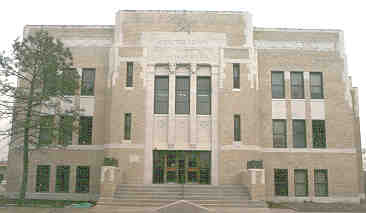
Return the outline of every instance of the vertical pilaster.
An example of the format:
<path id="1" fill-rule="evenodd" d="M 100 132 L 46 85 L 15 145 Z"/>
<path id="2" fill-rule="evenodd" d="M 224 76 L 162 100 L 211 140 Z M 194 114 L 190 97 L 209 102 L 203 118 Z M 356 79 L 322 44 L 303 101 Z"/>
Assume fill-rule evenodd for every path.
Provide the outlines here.
<path id="1" fill-rule="evenodd" d="M 76 189 L 76 166 L 72 165 L 70 166 L 69 187 L 69 191 L 70 193 L 74 193 Z"/>
<path id="2" fill-rule="evenodd" d="M 154 116 L 153 112 L 154 104 L 154 65 L 147 65 L 143 67 L 145 75 L 145 91 L 146 95 L 145 108 L 145 118 L 146 122 L 145 135 L 144 162 L 144 184 L 152 184 L 153 166 L 153 152 L 152 154 L 153 146 L 153 132 Z"/>
<path id="3" fill-rule="evenodd" d="M 175 141 L 175 86 L 176 74 L 175 76 L 176 68 L 176 64 L 174 63 L 170 63 L 169 66 L 169 117 L 168 121 L 169 125 L 168 132 L 168 146 L 169 148 L 174 147 Z"/>
<path id="4" fill-rule="evenodd" d="M 197 144 L 197 130 L 196 125 L 197 121 L 196 110 L 196 101 L 197 81 L 197 65 L 193 63 L 190 67 L 191 71 L 190 82 L 190 143 L 193 147 L 194 146 Z"/>
<path id="5" fill-rule="evenodd" d="M 218 143 L 218 105 L 219 107 L 218 100 L 219 76 L 219 67 L 217 66 L 212 66 L 211 71 L 212 96 L 211 105 L 211 136 L 212 134 L 211 141 L 211 151 L 212 149 L 211 158 L 212 163 L 211 166 L 211 176 L 212 184 L 214 185 L 218 185 L 218 175 L 219 177 L 218 168 L 218 162 L 219 156 Z"/>
<path id="6" fill-rule="evenodd" d="M 311 107 L 311 100 L 310 81 L 310 72 L 304 72 L 304 91 L 305 97 L 304 95 L 305 101 L 305 111 L 306 129 L 306 136 L 307 146 L 308 148 L 312 148 L 312 126 Z"/>

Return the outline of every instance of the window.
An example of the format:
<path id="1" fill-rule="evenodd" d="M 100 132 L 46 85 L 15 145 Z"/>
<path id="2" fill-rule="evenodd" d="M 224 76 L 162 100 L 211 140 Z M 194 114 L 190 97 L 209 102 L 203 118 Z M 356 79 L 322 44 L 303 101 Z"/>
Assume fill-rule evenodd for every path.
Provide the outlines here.
<path id="1" fill-rule="evenodd" d="M 274 169 L 275 187 L 275 195 L 278 196 L 288 196 L 288 170 L 286 169 Z"/>
<path id="2" fill-rule="evenodd" d="M 294 170 L 295 174 L 294 176 L 295 178 L 295 196 L 308 196 L 308 180 L 307 169 L 296 169 Z"/>
<path id="3" fill-rule="evenodd" d="M 315 192 L 315 196 L 328 196 L 328 173 L 326 169 L 315 169 L 314 172 L 314 182 Z"/>
<path id="4" fill-rule="evenodd" d="M 325 121 L 323 120 L 312 120 L 313 138 L 313 148 L 326 148 L 326 140 L 325 125 Z"/>
<path id="5" fill-rule="evenodd" d="M 124 118 L 125 122 L 124 129 L 124 140 L 131 140 L 131 125 L 132 121 L 131 123 L 132 118 L 131 113 L 125 113 L 125 117 Z"/>
<path id="6" fill-rule="evenodd" d="M 169 80 L 168 76 L 156 76 L 155 79 L 155 89 L 154 94 L 155 92 L 154 99 L 154 113 L 157 114 L 168 114 L 169 108 Z"/>
<path id="7" fill-rule="evenodd" d="M 323 84 L 322 73 L 320 72 L 311 72 L 310 75 L 310 80 L 311 94 L 311 98 L 314 99 L 323 99 Z"/>
<path id="8" fill-rule="evenodd" d="M 94 89 L 95 73 L 95 69 L 92 68 L 82 69 L 82 75 L 81 92 L 81 96 L 94 96 Z"/>
<path id="9" fill-rule="evenodd" d="M 304 87 L 303 72 L 291 72 L 291 98 L 296 99 L 304 99 Z"/>
<path id="10" fill-rule="evenodd" d="M 284 79 L 284 73 L 279 71 L 274 71 L 271 73 L 272 77 L 271 79 L 272 83 L 272 98 L 285 98 L 285 94 Z"/>
<path id="11" fill-rule="evenodd" d="M 38 165 L 37 168 L 36 185 L 36 192 L 49 192 L 50 176 L 50 166 L 48 165 Z"/>
<path id="12" fill-rule="evenodd" d="M 236 63 L 234 63 L 233 66 L 233 88 L 238 89 L 240 89 L 240 64 Z"/>
<path id="13" fill-rule="evenodd" d="M 62 192 L 66 193 L 69 192 L 69 182 L 70 170 L 70 166 L 57 166 L 56 169 L 56 179 L 55 188 L 55 192 Z"/>
<path id="14" fill-rule="evenodd" d="M 60 117 L 60 125 L 59 140 L 59 144 L 64 145 L 72 144 L 72 140 L 73 124 L 73 118 L 74 117 L 65 115 Z"/>
<path id="15" fill-rule="evenodd" d="M 54 116 L 52 115 L 48 115 L 44 116 L 41 116 L 40 119 L 40 124 L 39 141 L 39 145 L 47 145 L 52 143 L 53 135 L 52 130 L 53 132 L 53 128 Z"/>
<path id="16" fill-rule="evenodd" d="M 197 114 L 203 115 L 207 115 L 211 114 L 211 78 L 209 77 L 197 77 Z"/>
<path id="17" fill-rule="evenodd" d="M 74 91 L 75 85 L 70 86 L 70 84 L 71 80 L 75 80 L 70 78 L 72 78 L 75 77 L 71 74 L 76 72 L 76 70 L 77 69 L 73 68 L 69 70 L 67 70 L 62 72 L 62 91 L 63 95 L 67 96 L 71 96 L 75 95 L 75 89 Z"/>
<path id="18" fill-rule="evenodd" d="M 126 83 L 126 87 L 133 87 L 133 62 L 127 62 L 127 68 Z"/>
<path id="19" fill-rule="evenodd" d="M 92 144 L 92 137 L 93 121 L 93 117 L 87 116 L 81 116 L 80 119 L 79 136 L 79 144 L 82 145 L 87 145 Z"/>
<path id="20" fill-rule="evenodd" d="M 286 120 L 272 120 L 273 139 L 273 147 L 276 148 L 286 148 L 287 146 L 287 139 Z"/>
<path id="21" fill-rule="evenodd" d="M 293 123 L 293 147 L 296 148 L 306 148 L 306 133 L 305 120 L 294 120 L 292 121 Z"/>
<path id="22" fill-rule="evenodd" d="M 76 190 L 74 190 L 78 193 L 88 193 L 89 191 L 89 166 L 79 166 L 77 167 L 76 182 Z"/>
<path id="23" fill-rule="evenodd" d="M 235 116 L 234 114 L 234 141 L 241 141 L 241 130 L 240 119 L 240 115 L 236 114 Z"/>
<path id="24" fill-rule="evenodd" d="M 190 78 L 188 77 L 184 77 L 178 76 L 180 77 L 176 77 L 175 100 L 175 110 L 176 114 L 189 114 L 190 112 Z"/>

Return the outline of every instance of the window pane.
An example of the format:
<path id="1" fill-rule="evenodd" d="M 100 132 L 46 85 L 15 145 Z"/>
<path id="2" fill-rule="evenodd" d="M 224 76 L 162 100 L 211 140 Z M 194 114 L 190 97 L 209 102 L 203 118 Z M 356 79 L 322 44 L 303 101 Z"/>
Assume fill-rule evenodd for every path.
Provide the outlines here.
<path id="1" fill-rule="evenodd" d="M 287 146 L 287 140 L 286 142 L 287 137 L 286 132 L 287 134 L 286 127 L 286 120 L 274 120 L 272 121 L 273 133 L 273 147 L 276 148 L 286 148 Z"/>
<path id="2" fill-rule="evenodd" d="M 39 144 L 42 145 L 47 145 L 52 143 L 53 136 L 52 132 L 53 130 L 53 126 L 54 116 L 52 115 L 47 115 L 45 116 L 41 116 L 40 119 L 40 127 L 39 140 Z"/>
<path id="3" fill-rule="evenodd" d="M 157 114 L 168 114 L 169 104 L 169 80 L 168 76 L 156 76 L 155 79 L 155 89 L 154 94 L 155 92 L 154 99 L 154 113 Z"/>
<path id="4" fill-rule="evenodd" d="M 282 72 L 272 72 L 272 98 L 284 98 L 285 95 L 284 90 L 284 73 Z"/>
<path id="5" fill-rule="evenodd" d="M 295 169 L 295 196 L 306 196 L 308 195 L 307 182 L 307 170 L 301 170 Z"/>
<path id="6" fill-rule="evenodd" d="M 291 97 L 295 99 L 303 99 L 304 97 L 304 85 L 303 76 L 303 72 L 291 72 Z"/>
<path id="7" fill-rule="evenodd" d="M 240 88 L 240 64 L 235 63 L 234 65 L 233 63 L 233 88 L 241 89 Z"/>
<path id="8" fill-rule="evenodd" d="M 131 113 L 125 113 L 125 120 L 124 139 L 126 140 L 130 140 L 131 138 L 131 122 L 132 124 L 131 120 L 132 119 L 131 117 Z"/>
<path id="9" fill-rule="evenodd" d="M 276 169 L 274 170 L 275 186 L 275 195 L 278 196 L 288 196 L 288 170 L 286 169 Z"/>
<path id="10" fill-rule="evenodd" d="M 87 166 L 78 166 L 77 169 L 76 187 L 76 189 L 75 191 L 79 193 L 88 193 L 89 191 L 89 167 Z"/>
<path id="11" fill-rule="evenodd" d="M 79 136 L 79 144 L 82 145 L 92 144 L 92 141 L 93 117 L 87 116 L 81 116 L 80 119 Z"/>
<path id="12" fill-rule="evenodd" d="M 310 73 L 310 77 L 311 93 L 311 98 L 314 99 L 322 99 L 323 97 L 323 90 L 322 77 L 322 73 Z"/>
<path id="13" fill-rule="evenodd" d="M 325 121 L 323 120 L 314 120 L 312 121 L 313 137 L 313 148 L 326 148 L 326 138 L 325 125 Z"/>
<path id="14" fill-rule="evenodd" d="M 234 115 L 234 141 L 241 141 L 241 132 L 240 119 L 240 115 Z"/>
<path id="15" fill-rule="evenodd" d="M 328 173 L 326 169 L 315 169 L 314 172 L 314 180 L 315 192 L 315 196 L 328 196 L 328 177 L 327 173 Z"/>
<path id="16" fill-rule="evenodd" d="M 82 72 L 82 77 L 81 94 L 83 96 L 93 96 L 94 94 L 94 89 L 95 73 L 95 69 L 90 69 L 91 68 L 87 69 L 83 69 Z"/>
<path id="17" fill-rule="evenodd" d="M 209 77 L 197 77 L 197 114 L 206 115 L 211 114 L 211 78 Z"/>
<path id="18" fill-rule="evenodd" d="M 127 72 L 126 83 L 126 87 L 132 87 L 133 85 L 133 62 L 127 62 Z"/>
<path id="19" fill-rule="evenodd" d="M 293 146 L 296 148 L 305 148 L 306 146 L 306 133 L 305 124 L 305 120 L 293 120 Z"/>
<path id="20" fill-rule="evenodd" d="M 56 169 L 56 179 L 55 192 L 69 192 L 69 180 L 70 170 L 70 166 L 57 166 Z"/>
<path id="21" fill-rule="evenodd" d="M 39 165 L 38 167 L 37 165 L 37 169 L 36 186 L 36 192 L 49 192 L 50 171 L 50 166 L 48 165 Z"/>
<path id="22" fill-rule="evenodd" d="M 188 77 L 176 77 L 176 85 L 175 98 L 176 114 L 189 114 L 190 110 L 190 78 Z"/>

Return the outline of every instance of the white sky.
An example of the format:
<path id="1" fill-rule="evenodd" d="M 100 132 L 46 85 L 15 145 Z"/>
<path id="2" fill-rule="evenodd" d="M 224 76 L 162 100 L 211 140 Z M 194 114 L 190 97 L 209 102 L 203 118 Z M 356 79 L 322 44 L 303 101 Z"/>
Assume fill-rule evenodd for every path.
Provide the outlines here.
<path id="1" fill-rule="evenodd" d="M 340 29 L 344 31 L 349 74 L 353 77 L 353 86 L 359 87 L 360 97 L 361 136 L 364 148 L 366 146 L 366 111 L 362 109 L 366 108 L 366 85 L 361 85 L 366 75 L 363 70 L 364 51 L 366 47 L 364 39 L 366 38 L 366 26 L 365 28 L 366 16 L 365 8 L 363 1 L 327 0 L 303 0 L 299 1 L 289 0 L 278 0 L 274 1 L 266 0 L 255 0 L 251 1 L 237 0 L 206 1 L 190 0 L 177 1 L 173 0 L 165 1 L 153 0 L 147 1 L 135 0 L 97 1 L 89 0 L 85 1 L 81 0 L 60 0 L 56 1 L 46 0 L 2 0 L 0 6 L 0 19 L 1 23 L 0 42 L 0 51 L 5 50 L 10 50 L 10 46 L 14 39 L 22 36 L 23 28 L 25 24 L 34 24 L 45 25 L 49 24 L 68 25 L 101 25 L 106 24 L 110 25 L 114 24 L 115 18 L 115 13 L 119 10 L 140 10 L 144 9 L 149 10 L 203 10 L 248 11 L 253 15 L 253 25 L 259 27 L 313 28 L 334 29 Z"/>

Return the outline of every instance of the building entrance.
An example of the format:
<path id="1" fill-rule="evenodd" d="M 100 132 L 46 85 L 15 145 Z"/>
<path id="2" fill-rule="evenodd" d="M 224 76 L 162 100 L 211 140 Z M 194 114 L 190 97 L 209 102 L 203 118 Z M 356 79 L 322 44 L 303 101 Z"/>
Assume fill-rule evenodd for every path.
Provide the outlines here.
<path id="1" fill-rule="evenodd" d="M 160 151 L 155 150 L 153 153 L 153 183 L 158 184 L 168 183 L 191 184 L 210 184 L 210 151 Z"/>

